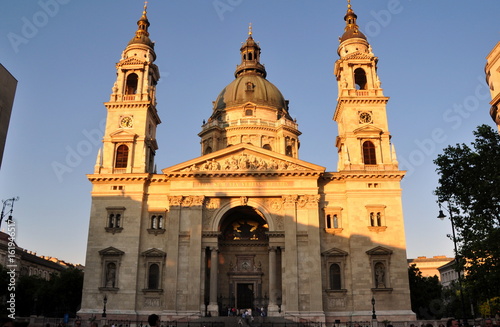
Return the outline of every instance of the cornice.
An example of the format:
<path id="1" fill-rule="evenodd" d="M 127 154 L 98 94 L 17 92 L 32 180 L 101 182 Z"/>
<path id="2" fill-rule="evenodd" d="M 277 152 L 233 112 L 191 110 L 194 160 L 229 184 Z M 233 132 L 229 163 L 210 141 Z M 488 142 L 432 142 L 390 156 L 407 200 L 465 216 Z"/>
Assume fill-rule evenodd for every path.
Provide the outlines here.
<path id="1" fill-rule="evenodd" d="M 322 175 L 322 179 L 327 180 L 335 180 L 339 181 L 349 179 L 392 179 L 401 180 L 405 175 L 407 171 L 396 170 L 398 171 L 382 171 L 384 170 L 376 171 L 361 171 L 351 171 L 331 172 L 327 172 Z"/>
<path id="2" fill-rule="evenodd" d="M 135 182 L 139 181 L 144 182 L 151 180 L 151 174 L 141 174 L 125 173 L 120 174 L 87 174 L 87 178 L 93 183 L 98 182 Z"/>
<path id="3" fill-rule="evenodd" d="M 205 177 L 218 178 L 241 177 L 258 176 L 260 177 L 265 176 L 293 177 L 320 177 L 323 171 L 297 170 L 287 170 L 285 171 L 195 171 L 175 172 L 164 174 L 169 179 L 179 178 L 194 177 L 192 178 L 200 177 L 207 178 Z"/>
<path id="4" fill-rule="evenodd" d="M 131 109 L 138 108 L 142 109 L 145 107 L 151 107 L 155 109 L 156 111 L 156 109 L 152 102 L 150 101 L 138 101 L 133 100 L 129 101 L 111 102 L 105 102 L 104 105 L 109 109 L 125 109 L 123 108 Z"/>
<path id="5" fill-rule="evenodd" d="M 363 97 L 354 96 L 350 97 L 339 97 L 337 103 L 338 101 L 338 103 L 337 107 L 346 104 L 359 104 L 363 103 L 370 104 L 385 104 L 389 101 L 390 97 L 382 97 L 378 96 L 370 97 L 369 96 Z"/>

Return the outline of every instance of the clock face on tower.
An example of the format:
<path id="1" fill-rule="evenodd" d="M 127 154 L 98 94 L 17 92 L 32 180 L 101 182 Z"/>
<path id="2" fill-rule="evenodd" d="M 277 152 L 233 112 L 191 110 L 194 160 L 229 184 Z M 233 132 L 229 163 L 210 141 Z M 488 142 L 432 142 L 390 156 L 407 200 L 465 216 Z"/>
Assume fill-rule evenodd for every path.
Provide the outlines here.
<path id="1" fill-rule="evenodd" d="M 359 115 L 359 122 L 362 123 L 370 123 L 372 122 L 372 118 L 371 113 L 367 112 L 360 112 Z"/>
<path id="2" fill-rule="evenodd" d="M 125 116 L 121 118 L 120 122 L 120 126 L 124 128 L 129 128 L 133 127 L 133 119 L 129 116 Z"/>

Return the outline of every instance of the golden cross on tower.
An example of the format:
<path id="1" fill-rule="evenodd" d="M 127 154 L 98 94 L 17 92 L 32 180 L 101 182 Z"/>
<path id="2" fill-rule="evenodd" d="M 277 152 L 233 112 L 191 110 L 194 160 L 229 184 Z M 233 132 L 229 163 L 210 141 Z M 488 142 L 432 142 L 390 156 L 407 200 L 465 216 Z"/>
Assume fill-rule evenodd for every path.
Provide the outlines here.
<path id="1" fill-rule="evenodd" d="M 249 23 L 249 28 L 248 35 L 251 36 L 252 34 L 252 23 Z"/>
<path id="2" fill-rule="evenodd" d="M 350 2 L 352 1 L 348 0 L 347 0 L 348 4 L 348 9 L 352 8 L 351 7 L 351 3 Z"/>
<path id="3" fill-rule="evenodd" d="M 147 7 L 148 1 L 145 1 L 144 5 L 144 9 L 143 14 L 146 14 L 147 12 Z"/>

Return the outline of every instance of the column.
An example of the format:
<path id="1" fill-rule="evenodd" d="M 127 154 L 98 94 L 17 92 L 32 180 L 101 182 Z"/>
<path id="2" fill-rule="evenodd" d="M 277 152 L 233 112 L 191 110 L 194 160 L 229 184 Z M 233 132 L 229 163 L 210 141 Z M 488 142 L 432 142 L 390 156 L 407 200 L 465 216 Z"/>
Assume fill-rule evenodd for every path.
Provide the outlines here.
<path id="1" fill-rule="evenodd" d="M 205 281 L 206 261 L 206 248 L 202 246 L 201 251 L 201 260 L 200 281 L 200 310 L 204 315 L 206 312 L 205 296 Z"/>
<path id="2" fill-rule="evenodd" d="M 167 236 L 167 242 L 166 246 L 168 257 L 166 261 L 164 285 L 165 285 L 165 292 L 164 296 L 165 304 L 165 313 L 174 314 L 177 312 L 177 292 L 178 284 L 179 244 L 179 234 L 181 215 L 181 208 L 182 196 L 171 196 L 169 199 L 170 207 L 168 227 L 166 230 Z"/>
<path id="3" fill-rule="evenodd" d="M 277 251 L 276 247 L 270 247 L 269 250 L 269 302 L 267 310 L 269 316 L 275 316 L 279 315 L 279 308 L 277 304 L 276 297 L 277 293 L 276 286 L 276 251 Z"/>
<path id="4" fill-rule="evenodd" d="M 211 247 L 211 255 L 210 278 L 210 297 L 208 309 L 212 316 L 213 317 L 218 315 L 217 292 L 218 288 L 217 282 L 218 268 L 218 249 L 215 247 Z"/>
<path id="5" fill-rule="evenodd" d="M 298 195 L 283 195 L 284 204 L 285 236 L 285 244 L 286 252 L 282 253 L 283 266 L 282 299 L 281 310 L 289 314 L 297 314 L 299 311 L 299 286 L 300 288 L 298 269 L 298 256 L 297 233 L 297 219 L 296 204 L 298 199 Z"/>

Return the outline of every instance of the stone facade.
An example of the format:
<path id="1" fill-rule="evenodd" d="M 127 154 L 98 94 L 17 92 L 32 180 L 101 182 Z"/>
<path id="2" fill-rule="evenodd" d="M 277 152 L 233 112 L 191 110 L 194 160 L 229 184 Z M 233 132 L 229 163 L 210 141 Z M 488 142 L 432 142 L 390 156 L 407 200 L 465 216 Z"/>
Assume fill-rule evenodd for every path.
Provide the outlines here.
<path id="1" fill-rule="evenodd" d="M 339 100 L 334 116 L 339 128 L 337 144 L 340 159 L 338 172 L 326 172 L 323 167 L 298 159 L 299 137 L 298 125 L 289 114 L 288 103 L 277 88 L 266 80 L 266 70 L 260 63 L 260 47 L 253 39 L 251 30 L 240 50 L 242 63 L 237 66 L 234 80 L 217 97 L 211 115 L 199 134 L 202 146 L 201 156 L 156 172 L 153 159 L 157 146 L 155 132 L 160 121 L 156 108 L 156 84 L 159 78 L 154 45 L 149 38 L 146 10 L 139 21 L 136 35 L 128 44 L 117 67 L 117 78 L 110 101 L 106 103 L 108 114 L 103 148 L 97 159 L 94 174 L 87 175 L 93 186 L 83 299 L 80 315 L 84 317 L 101 313 L 103 297 L 107 296 L 107 314 L 114 319 L 143 320 L 150 313 L 160 313 L 163 320 L 225 314 L 227 307 L 264 309 L 269 316 L 281 316 L 291 319 L 303 318 L 321 322 L 370 320 L 372 312 L 371 300 L 375 298 L 379 320 L 413 320 L 410 303 L 400 182 L 405 173 L 398 169 L 395 151 L 391 145 L 385 108 L 388 98 L 384 97 L 376 71 L 377 60 L 363 34 L 357 30 L 356 16 L 349 6 L 346 18 L 346 30 L 339 47 L 340 58 L 334 66 L 339 86 Z"/>
<path id="2" fill-rule="evenodd" d="M 8 129 L 16 90 L 17 86 L 17 81 L 4 66 L 0 64 L 0 167 L 2 162 L 4 149 L 5 147 Z"/>
<path id="3" fill-rule="evenodd" d="M 491 106 L 490 110 L 490 114 L 494 122 L 497 124 L 500 133 L 500 112 L 499 108 L 500 100 L 500 42 L 495 45 L 495 46 L 486 58 L 487 62 L 485 69 L 486 77 L 486 82 L 489 84 L 492 101 L 490 102 Z"/>

